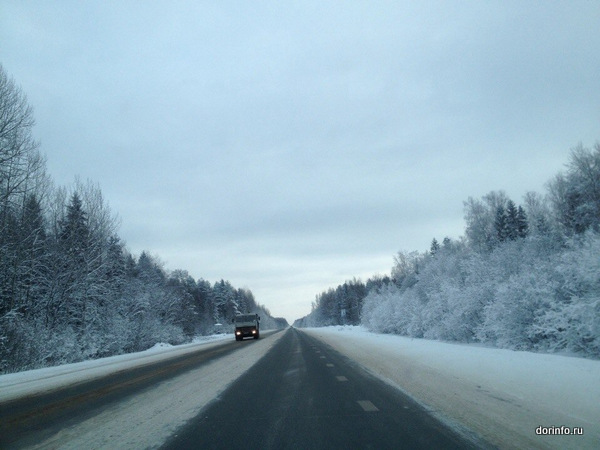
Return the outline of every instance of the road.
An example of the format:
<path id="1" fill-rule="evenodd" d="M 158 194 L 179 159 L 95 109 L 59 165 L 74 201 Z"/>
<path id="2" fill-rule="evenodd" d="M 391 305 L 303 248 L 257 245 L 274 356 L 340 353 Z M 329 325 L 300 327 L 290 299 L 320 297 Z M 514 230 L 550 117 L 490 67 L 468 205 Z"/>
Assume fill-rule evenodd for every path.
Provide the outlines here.
<path id="1" fill-rule="evenodd" d="M 123 371 L 87 382 L 79 383 L 49 392 L 28 396 L 0 404 L 0 449 L 9 448 L 27 448 L 35 445 L 63 429 L 90 418 L 125 398 L 140 394 L 160 383 L 235 351 L 239 346 L 234 342 L 228 342 L 218 347 L 199 351 L 171 359 L 167 362 L 161 362 L 146 364 L 131 370 Z"/>
<path id="2" fill-rule="evenodd" d="M 42 448 L 80 447 L 85 444 L 86 448 L 143 448 L 163 446 L 170 449 L 193 448 L 229 448 L 238 446 L 249 449 L 300 448 L 395 448 L 462 448 L 481 448 L 481 442 L 473 444 L 440 422 L 408 397 L 370 375 L 356 364 L 319 341 L 291 327 L 283 333 L 267 334 L 259 341 L 230 342 L 158 363 L 150 364 L 51 392 L 0 404 L 0 448 L 30 448 L 41 444 Z M 221 391 L 217 391 L 189 417 L 183 417 L 175 408 L 171 414 L 179 416 L 181 422 L 167 425 L 169 404 L 198 403 L 201 395 L 211 391 L 206 381 L 209 366 L 214 368 L 217 377 L 227 379 L 225 372 L 238 370 L 243 376 L 232 375 Z M 164 432 L 159 438 L 149 436 L 145 428 Z M 245 359 L 250 359 L 247 369 L 233 367 Z M 158 412 L 143 416 L 140 411 L 156 408 Z M 253 366 L 252 354 L 261 355 Z M 128 432 L 139 427 L 137 435 Z"/>
<path id="3" fill-rule="evenodd" d="M 265 449 L 346 449 L 350 448 L 375 449 L 453 449 L 478 448 L 442 424 L 407 396 L 366 373 L 346 358 L 320 342 L 295 329 L 289 329 L 286 334 L 270 352 L 227 390 L 220 398 L 182 429 L 165 444 L 164 449 L 199 448 L 205 449 L 234 448 Z"/>

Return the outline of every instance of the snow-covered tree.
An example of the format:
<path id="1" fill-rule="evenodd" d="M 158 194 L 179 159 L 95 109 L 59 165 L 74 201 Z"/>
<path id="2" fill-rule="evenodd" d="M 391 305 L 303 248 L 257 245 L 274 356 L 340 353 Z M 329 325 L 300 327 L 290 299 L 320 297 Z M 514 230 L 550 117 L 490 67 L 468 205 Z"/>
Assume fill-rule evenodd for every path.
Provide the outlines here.
<path id="1" fill-rule="evenodd" d="M 0 373 L 64 363 L 146 349 L 159 342 L 181 343 L 195 335 L 212 332 L 215 300 L 223 300 L 221 315 L 230 317 L 237 309 L 256 310 L 268 324 L 283 324 L 271 317 L 268 311 L 257 303 L 249 289 L 234 289 L 229 282 L 221 281 L 215 290 L 206 280 L 195 281 L 184 270 L 169 273 L 157 257 L 143 251 L 139 258 L 128 252 L 118 236 L 118 221 L 104 200 L 98 184 L 76 180 L 72 187 L 54 187 L 46 173 L 45 160 L 38 151 L 38 145 L 32 137 L 33 113 L 24 95 L 0 66 Z"/>
<path id="2" fill-rule="evenodd" d="M 433 239 L 430 246 L 430 255 L 433 256 L 437 253 L 440 248 L 440 246 L 438 242 L 434 237 Z"/>
<path id="3" fill-rule="evenodd" d="M 510 240 L 516 240 L 519 236 L 519 223 L 518 212 L 517 208 L 515 204 L 512 200 L 508 200 L 506 207 L 506 237 Z"/>
<path id="4" fill-rule="evenodd" d="M 371 290 L 363 303 L 362 323 L 374 331 L 465 342 L 477 341 L 508 348 L 547 351 L 570 351 L 593 357 L 600 356 L 600 236 L 596 224 L 595 181 L 598 164 L 594 158 L 599 151 L 597 146 L 594 152 L 579 148 L 572 153 L 568 172 L 554 178 L 548 185 L 548 198 L 534 193 L 525 194 L 524 207 L 515 205 L 503 192 L 493 192 L 478 200 L 471 198 L 465 203 L 466 238 L 457 242 L 447 241 L 434 253 L 409 258 L 406 252 L 399 254 L 392 269 L 396 284 L 383 290 Z"/>
<path id="5" fill-rule="evenodd" d="M 524 238 L 528 235 L 529 231 L 529 227 L 526 213 L 523 207 L 519 206 L 517 210 L 516 221 L 516 230 L 518 238 Z"/>

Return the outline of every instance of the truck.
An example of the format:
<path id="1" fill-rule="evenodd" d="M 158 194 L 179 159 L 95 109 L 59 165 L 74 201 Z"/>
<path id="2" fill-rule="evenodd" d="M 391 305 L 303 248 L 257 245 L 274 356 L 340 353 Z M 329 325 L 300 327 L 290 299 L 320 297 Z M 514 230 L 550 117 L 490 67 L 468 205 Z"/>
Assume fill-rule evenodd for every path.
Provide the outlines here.
<path id="1" fill-rule="evenodd" d="M 241 341 L 245 337 L 252 337 L 255 339 L 259 339 L 260 335 L 260 316 L 257 314 L 239 314 L 232 319 L 232 323 L 234 323 L 235 329 L 235 337 L 236 341 Z"/>

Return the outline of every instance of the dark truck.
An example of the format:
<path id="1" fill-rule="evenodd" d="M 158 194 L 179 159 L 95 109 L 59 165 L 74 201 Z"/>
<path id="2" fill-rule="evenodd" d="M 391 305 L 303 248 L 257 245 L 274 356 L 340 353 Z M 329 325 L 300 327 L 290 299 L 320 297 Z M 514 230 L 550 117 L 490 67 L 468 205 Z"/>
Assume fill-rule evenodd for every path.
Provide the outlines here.
<path id="1" fill-rule="evenodd" d="M 252 337 L 255 339 L 259 339 L 260 335 L 259 325 L 260 317 L 256 314 L 246 314 L 244 315 L 236 315 L 232 321 L 235 326 L 235 337 L 237 341 L 241 341 L 245 337 Z"/>

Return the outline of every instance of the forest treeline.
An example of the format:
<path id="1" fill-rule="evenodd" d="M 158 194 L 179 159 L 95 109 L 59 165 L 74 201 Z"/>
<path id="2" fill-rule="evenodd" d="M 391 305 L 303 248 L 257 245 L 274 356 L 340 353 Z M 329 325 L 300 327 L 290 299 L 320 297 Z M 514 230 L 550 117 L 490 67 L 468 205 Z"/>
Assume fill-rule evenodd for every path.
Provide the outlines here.
<path id="1" fill-rule="evenodd" d="M 145 252 L 136 257 L 128 251 L 118 235 L 118 221 L 107 205 L 98 186 L 90 182 L 77 181 L 69 188 L 55 187 L 46 169 L 46 163 L 32 134 L 35 117 L 25 95 L 0 65 L 0 373 L 5 373 L 144 350 L 160 342 L 175 344 L 187 342 L 195 336 L 230 329 L 227 325 L 235 313 L 258 312 L 264 329 L 287 326 L 286 320 L 271 317 L 270 312 L 256 302 L 251 290 L 234 288 L 229 282 L 222 280 L 212 284 L 203 279 L 195 280 L 184 270 L 166 271 L 158 258 Z"/>
<path id="2" fill-rule="evenodd" d="M 344 324 L 362 324 L 372 331 L 416 337 L 462 342 L 479 342 L 503 348 L 572 353 L 590 357 L 600 357 L 600 143 L 589 149 L 580 144 L 572 150 L 565 170 L 548 181 L 544 195 L 529 191 L 519 206 L 502 191 L 493 191 L 479 199 L 471 198 L 464 202 L 465 220 L 465 235 L 457 240 L 446 238 L 440 242 L 434 238 L 427 252 L 399 252 L 395 257 L 390 277 L 376 277 L 365 282 L 354 280 L 317 295 L 310 314 L 295 322 L 295 326 L 322 326 Z"/>

